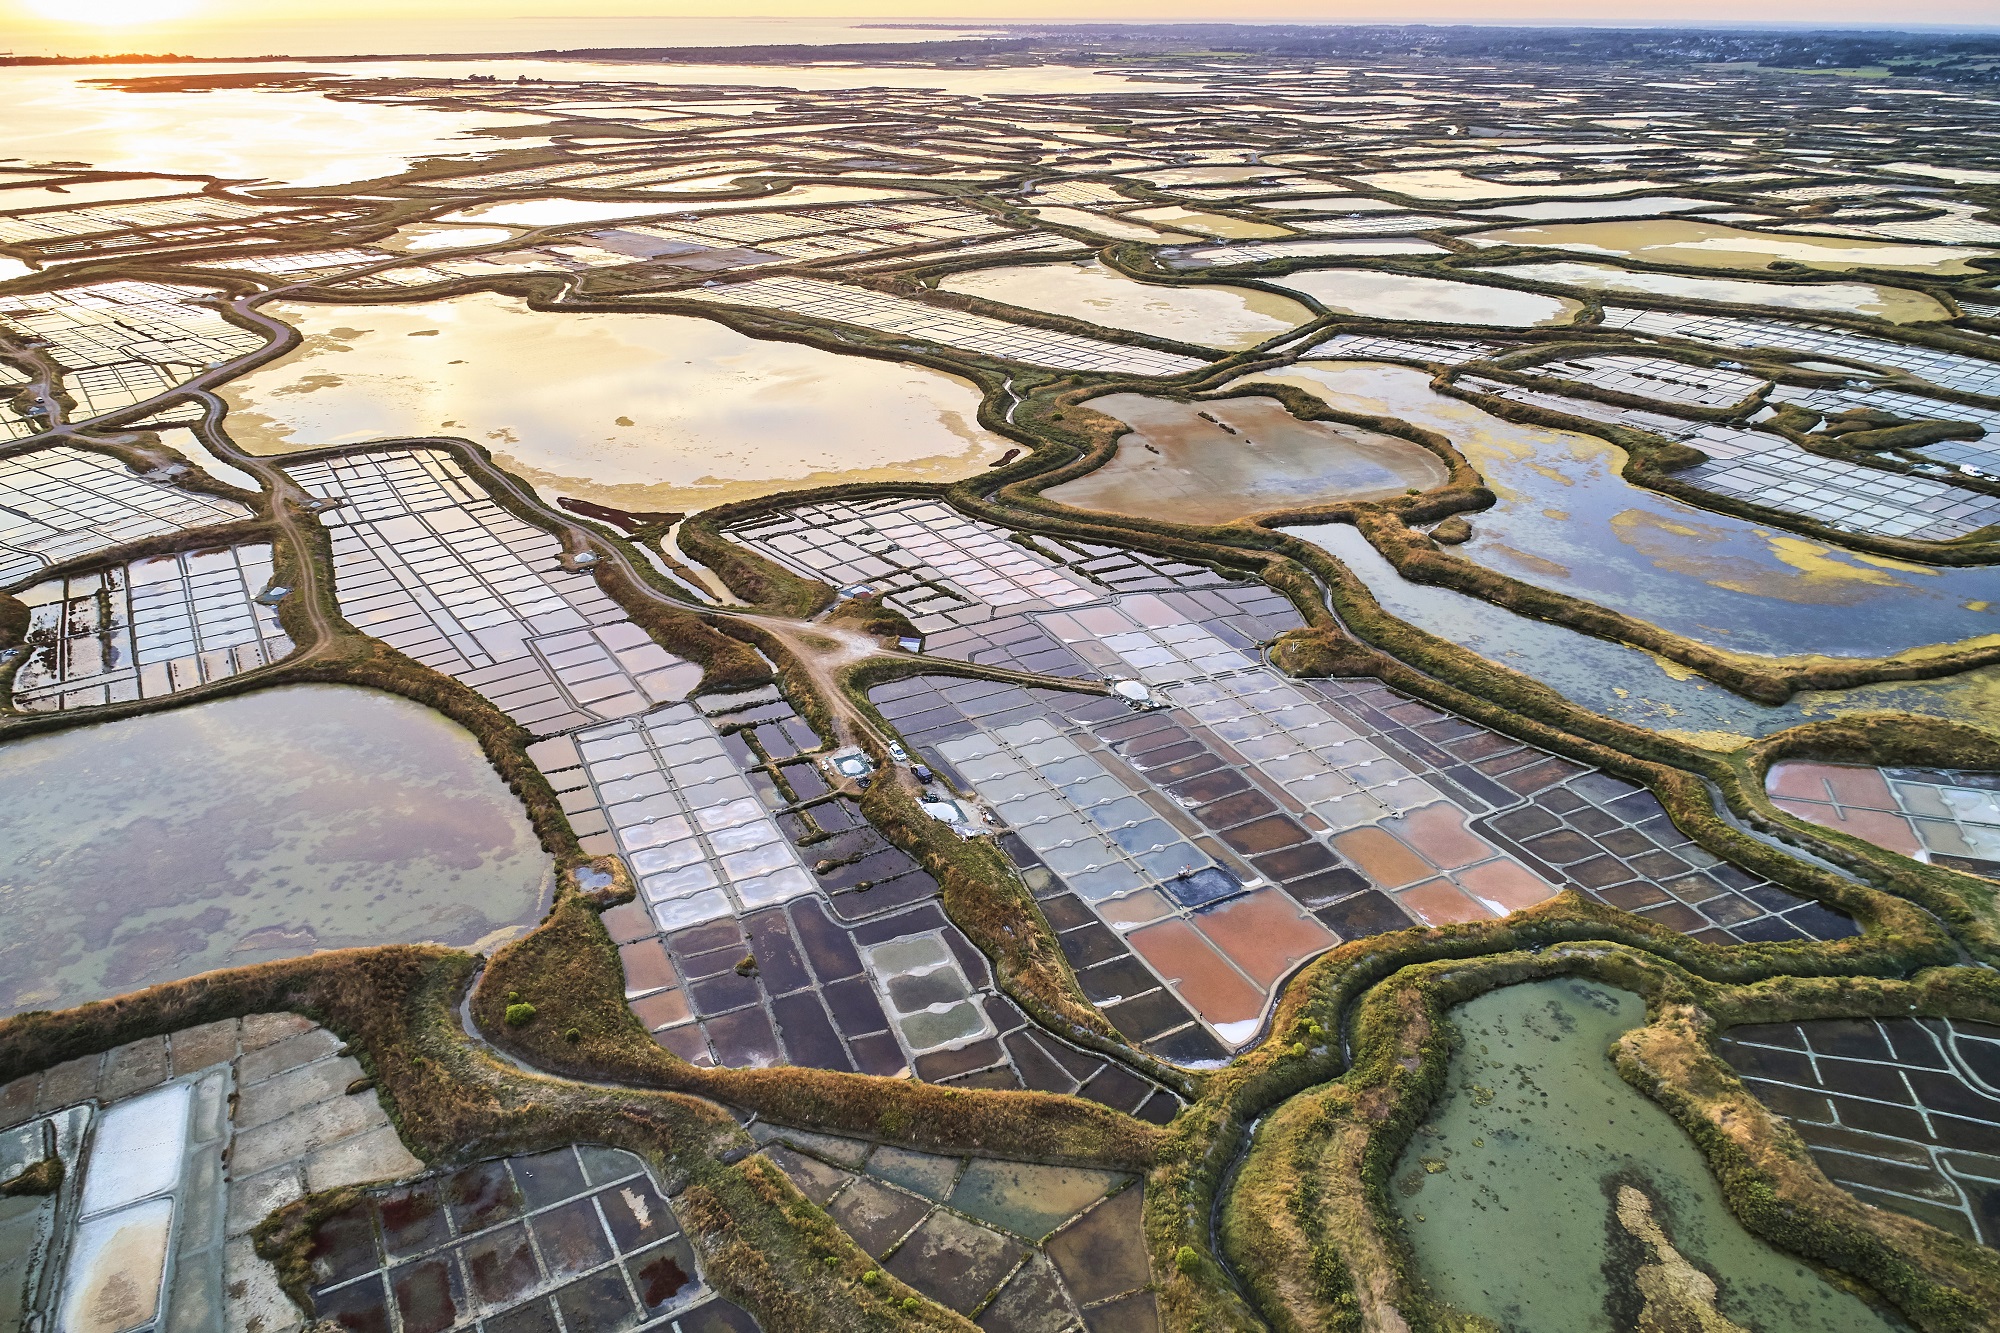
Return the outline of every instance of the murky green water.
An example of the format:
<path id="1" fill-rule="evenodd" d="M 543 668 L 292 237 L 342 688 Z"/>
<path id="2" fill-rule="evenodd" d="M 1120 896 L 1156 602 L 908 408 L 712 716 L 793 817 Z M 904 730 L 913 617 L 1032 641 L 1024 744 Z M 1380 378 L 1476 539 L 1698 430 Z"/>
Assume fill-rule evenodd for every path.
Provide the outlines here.
<path id="1" fill-rule="evenodd" d="M 1623 480 L 1623 453 L 1594 435 L 1515 424 L 1430 390 L 1426 371 L 1377 364 L 1315 362 L 1245 381 L 1291 383 L 1339 407 L 1398 418 L 1447 435 L 1477 468 L 1498 499 L 1494 508 L 1468 516 L 1477 535 L 1457 553 L 1508 576 L 1596 603 L 1696 640 L 1745 654 L 1875 656 L 2000 632 L 2000 602 L 1992 569 L 1923 566 L 1846 551 L 1743 519 L 1687 505 Z"/>
<path id="2" fill-rule="evenodd" d="M 1697 1149 L 1664 1110 L 1622 1081 L 1604 1050 L 1623 1032 L 1646 1021 L 1640 997 L 1593 983 L 1565 979 L 1503 987 L 1451 1011 L 1462 1042 L 1452 1057 L 1448 1091 L 1407 1147 L 1391 1193 L 1422 1274 L 1446 1300 L 1519 1333 L 1608 1333 L 1635 1327 L 1643 1302 L 1632 1275 L 1655 1257 L 1620 1225 L 1614 1212 L 1619 1185 L 1634 1187 L 1650 1200 L 1653 1219 L 1680 1254 L 1716 1281 L 1715 1310 L 1751 1333 L 1858 1333 L 1902 1327 L 1800 1262 L 1763 1243 L 1736 1223 Z"/>
<path id="3" fill-rule="evenodd" d="M 548 863 L 522 811 L 466 731 L 424 707 L 388 694 L 336 686 L 288 687 L 19 741 L 0 747 L 0 962 L 0 1015 L 38 1008 L 63 1008 L 207 970 L 340 947 L 424 940 L 466 946 L 533 923 L 542 904 Z"/>

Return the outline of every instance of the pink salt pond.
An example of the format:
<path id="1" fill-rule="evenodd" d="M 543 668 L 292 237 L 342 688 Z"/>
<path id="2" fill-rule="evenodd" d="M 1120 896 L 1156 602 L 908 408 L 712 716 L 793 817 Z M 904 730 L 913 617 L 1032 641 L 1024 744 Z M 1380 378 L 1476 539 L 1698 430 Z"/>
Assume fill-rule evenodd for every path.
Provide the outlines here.
<path id="1" fill-rule="evenodd" d="M 1441 801 L 1333 836 L 1332 843 L 1337 851 L 1425 923 L 1435 925 L 1503 916 L 1550 898 L 1559 890 L 1513 857 L 1502 853 L 1469 827 L 1463 810 Z"/>
<path id="2" fill-rule="evenodd" d="M 1917 825 L 1906 813 L 1881 770 L 1871 767 L 1811 762 L 1788 762 L 1775 765 L 1766 776 L 1766 788 L 1777 806 L 1817 825 L 1852 835 L 1889 850 L 1916 857 L 1925 847 Z"/>
<path id="3" fill-rule="evenodd" d="M 1264 888 L 1187 919 L 1168 919 L 1130 932 L 1128 942 L 1231 1047 L 1239 1047 L 1254 1037 L 1279 982 L 1301 963 L 1338 943 L 1340 939 L 1276 888 Z"/>

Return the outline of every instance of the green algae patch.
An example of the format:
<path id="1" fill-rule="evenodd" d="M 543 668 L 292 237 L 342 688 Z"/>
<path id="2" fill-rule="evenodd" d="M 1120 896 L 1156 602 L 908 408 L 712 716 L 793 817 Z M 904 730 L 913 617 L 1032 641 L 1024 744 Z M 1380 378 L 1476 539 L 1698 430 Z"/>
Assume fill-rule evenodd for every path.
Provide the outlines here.
<path id="1" fill-rule="evenodd" d="M 1421 1274 L 1437 1297 L 1507 1328 L 1559 1328 L 1577 1333 L 1642 1327 L 1642 1313 L 1680 1282 L 1683 1298 L 1693 1299 L 1689 1270 L 1714 1283 L 1714 1310 L 1740 1327 L 1804 1333 L 1857 1333 L 1900 1326 L 1804 1264 L 1750 1236 L 1735 1220 L 1698 1149 L 1668 1114 L 1622 1080 L 1606 1046 L 1647 1019 L 1640 996 L 1593 982 L 1563 978 L 1504 987 L 1469 1001 L 1448 1015 L 1457 1035 L 1444 1095 L 1405 1148 L 1394 1176 L 1391 1199 Z M 1678 1269 L 1649 1246 L 1649 1228 L 1662 1234 L 1689 1269 Z"/>

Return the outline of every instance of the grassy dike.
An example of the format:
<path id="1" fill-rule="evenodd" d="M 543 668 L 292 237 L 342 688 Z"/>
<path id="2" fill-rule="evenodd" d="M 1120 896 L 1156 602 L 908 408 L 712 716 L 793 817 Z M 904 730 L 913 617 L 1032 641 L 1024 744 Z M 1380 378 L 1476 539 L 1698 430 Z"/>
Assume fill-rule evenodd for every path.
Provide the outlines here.
<path id="1" fill-rule="evenodd" d="M 890 1278 L 861 1281 L 877 1265 L 763 1158 L 747 1156 L 753 1143 L 720 1106 L 671 1090 L 586 1085 L 520 1069 L 470 1041 L 458 1024 L 457 1004 L 479 961 L 470 955 L 426 945 L 339 951 L 209 974 L 61 1013 L 31 1013 L 0 1021 L 0 1081 L 139 1039 L 229 1017 L 282 1010 L 301 1014 L 334 1030 L 362 1063 L 405 1143 L 427 1161 L 441 1164 L 585 1141 L 625 1148 L 645 1158 L 678 1197 L 687 1228 L 712 1285 L 755 1312 L 766 1329 L 794 1333 L 823 1330 L 970 1329 L 971 1324 Z M 309 1197 L 265 1220 L 256 1233 L 260 1252 L 273 1261 L 296 1299 L 306 1286 L 305 1245 L 311 1222 L 353 1196 L 340 1192 Z"/>
<path id="2" fill-rule="evenodd" d="M 1254 572 L 1292 598 L 1309 624 L 1273 644 L 1273 662 L 1296 675 L 1370 675 L 1412 696 L 1646 786 L 1659 797 L 1680 828 L 1717 855 L 1855 915 L 1894 954 L 1919 954 L 1936 963 L 1949 948 L 1933 914 L 1982 958 L 2000 958 L 2000 919 L 1991 896 L 1966 877 L 1932 873 L 1898 857 L 1870 857 L 1861 883 L 1805 863 L 1743 832 L 1720 814 L 1708 784 L 1736 816 L 1755 814 L 1762 799 L 1761 784 L 1727 756 L 1583 710 L 1541 684 L 1387 614 L 1360 580 L 1325 551 L 1268 527 L 1281 519 L 1200 527 L 1066 509 L 1039 499 L 1040 488 L 1100 463 L 1116 445 L 1117 423 L 1077 408 L 1074 400 L 1093 391 L 1073 389 L 1034 402 L 1030 428 L 1043 425 L 1077 456 L 1067 467 L 1000 485 L 987 497 L 961 482 L 947 494 L 961 509 L 1021 531 L 1129 546 L 1238 572 Z M 1875 946 L 1848 940 L 1854 949 L 1839 965 L 1862 972 L 1876 965 Z M 1827 841 L 1795 823 L 1787 829 L 1792 842 L 1819 851 Z M 1404 503 L 1426 508 L 1437 492 Z M 1549 593 L 1585 612 L 1595 609 Z M 1920 911 L 1887 895 L 1909 898 Z"/>
<path id="3" fill-rule="evenodd" d="M 486 1039 L 536 1067 L 579 1079 L 667 1089 L 728 1103 L 781 1124 L 844 1133 L 908 1147 L 1132 1170 L 1150 1163 L 1160 1130 L 1083 1099 L 1039 1093 L 952 1089 L 914 1081 L 791 1067 L 760 1069 L 704 1068 L 688 1064 L 657 1046 L 625 1005 L 618 953 L 589 902 L 566 892 L 541 927 L 494 954 L 472 995 L 471 1015 Z M 533 1019 L 517 1027 L 504 1022 L 512 994 L 535 1007 Z"/>
<path id="4" fill-rule="evenodd" d="M 1629 944 L 1590 942 L 1488 954 L 1474 959 L 1414 961 L 1364 993 L 1338 994 L 1354 1058 L 1344 1072 L 1281 1107 L 1260 1126 L 1222 1216 L 1226 1248 L 1265 1314 L 1277 1329 L 1470 1330 L 1486 1324 L 1437 1302 L 1425 1289 L 1388 1201 L 1388 1183 L 1406 1143 L 1442 1092 L 1454 1037 L 1447 1010 L 1499 986 L 1556 976 L 1583 976 L 1638 992 L 1648 1001 L 1649 1023 L 1626 1034 L 1611 1051 L 1622 1077 L 1672 1113 L 1708 1161 L 1732 1211 L 1746 1227 L 1777 1247 L 1867 1287 L 1925 1333 L 1988 1328 L 2000 1291 L 2000 1255 L 1897 1213 L 1866 1206 L 1825 1179 L 1791 1130 L 1756 1101 L 1711 1047 L 1716 1032 L 1730 1024 L 1840 1016 L 1956 1016 L 1988 1019 L 2000 1013 L 2000 984 L 1989 973 L 1958 968 L 1929 969 L 1908 981 L 1862 978 L 1804 980 L 1783 975 L 1741 985 L 1718 984 Z"/>

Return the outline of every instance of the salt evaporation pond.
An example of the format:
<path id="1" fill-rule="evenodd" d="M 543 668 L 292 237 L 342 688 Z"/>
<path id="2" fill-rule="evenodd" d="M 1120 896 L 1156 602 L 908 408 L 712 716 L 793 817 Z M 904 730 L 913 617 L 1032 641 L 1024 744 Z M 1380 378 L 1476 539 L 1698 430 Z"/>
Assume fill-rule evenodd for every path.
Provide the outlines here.
<path id="1" fill-rule="evenodd" d="M 1380 319 L 1511 327 L 1567 324 L 1582 308 L 1581 303 L 1567 298 L 1472 283 L 1364 269 L 1332 269 L 1297 272 L 1268 279 L 1273 285 L 1287 287 L 1310 296 L 1331 311 Z"/>
<path id="2" fill-rule="evenodd" d="M 1952 316 L 1938 301 L 1922 292 L 1874 284 L 1841 282 L 1788 284 L 1742 279 L 1630 271 L 1607 265 L 1582 262 L 1555 262 L 1504 266 L 1471 271 L 1611 292 L 1661 295 L 1689 300 L 1760 305 L 1779 309 L 1871 315 L 1897 324 L 1948 319 Z"/>
<path id="3" fill-rule="evenodd" d="M 1703 1157 L 1667 1112 L 1620 1078 L 1605 1049 L 1624 1032 L 1645 1023 L 1645 1006 L 1633 993 L 1583 981 L 1560 979 L 1507 986 L 1455 1007 L 1448 1016 L 1458 1032 L 1445 1094 L 1414 1135 L 1398 1166 L 1391 1198 L 1420 1272 L 1437 1296 L 1512 1333 L 1608 1333 L 1640 1327 L 1683 1327 L 1647 1309 L 1637 1270 L 1650 1266 L 1657 1283 L 1670 1282 L 1675 1272 L 1656 1237 L 1715 1282 L 1712 1311 L 1747 1333 L 1888 1333 L 1906 1326 L 1746 1231 L 1731 1213 Z"/>
<path id="4" fill-rule="evenodd" d="M 752 339 L 712 320 L 660 313 L 535 312 L 517 297 L 480 293 L 444 300 L 364 308 L 282 304 L 265 307 L 305 335 L 301 347 L 224 388 L 230 436 L 251 453 L 269 454 L 390 437 L 444 435 L 471 438 L 550 501 L 563 496 L 634 511 L 687 511 L 795 487 L 863 481 L 947 481 L 973 474 L 1004 452 L 1008 443 L 976 425 L 981 392 L 967 380 L 927 368 L 829 352 L 805 344 Z"/>
<path id="5" fill-rule="evenodd" d="M 1094 260 L 1084 264 L 1015 265 L 951 275 L 940 284 L 940 289 L 1116 328 L 1228 350 L 1248 349 L 1313 318 L 1311 312 L 1300 304 L 1274 294 L 1230 286 L 1175 286 L 1140 283 Z"/>
<path id="6" fill-rule="evenodd" d="M 1120 420 L 1132 429 L 1121 438 L 1114 456 L 1092 472 L 1041 492 L 1049 500 L 1080 508 L 1139 517 L 1167 515 L 1188 523 L 1223 523 L 1248 514 L 1351 500 L 1383 499 L 1444 484 L 1449 475 L 1441 460 L 1419 445 L 1364 428 L 1296 418 L 1276 399 L 1258 396 L 1187 403 L 1133 392 L 1090 399 L 1083 406 Z"/>
<path id="7" fill-rule="evenodd" d="M 2000 668 L 1988 668 L 1932 681 L 1870 685 L 1851 690 L 1802 692 L 1782 706 L 1765 706 L 1743 698 L 1693 672 L 1634 646 L 1602 640 L 1547 622 L 1515 614 L 1473 596 L 1442 587 L 1405 581 L 1355 528 L 1341 523 L 1284 528 L 1284 532 L 1318 546 L 1339 559 L 1368 589 L 1384 611 L 1420 629 L 1528 677 L 1591 712 L 1709 748 L 1731 750 L 1751 739 L 1821 718 L 1879 711 L 1900 711 L 1986 724 L 2000 707 Z"/>
<path id="8" fill-rule="evenodd" d="M 1427 371 L 1375 362 L 1308 362 L 1238 382 L 1240 389 L 1271 382 L 1293 385 L 1347 410 L 1398 418 L 1450 437 L 1498 497 L 1494 508 L 1467 516 L 1477 536 L 1456 553 L 1512 577 L 1608 607 L 1690 638 L 1741 653 L 1774 656 L 1885 656 L 1930 643 L 1961 641 L 2000 632 L 1992 569 L 1923 566 L 1842 550 L 1747 520 L 1682 503 L 1622 479 L 1623 452 L 1594 435 L 1515 424 L 1431 390 Z"/>
<path id="9" fill-rule="evenodd" d="M 0 746 L 0 893 L 7 924 L 0 936 L 0 1017 L 29 1009 L 61 1009 L 212 969 L 299 955 L 318 949 L 422 941 L 485 948 L 534 923 L 545 901 L 550 864 L 517 801 L 494 773 L 472 736 L 439 714 L 396 696 L 342 686 L 293 686 L 34 737 Z"/>
<path id="10" fill-rule="evenodd" d="M 1808 268 L 1832 270 L 1867 268 L 1951 274 L 1976 274 L 1982 271 L 1966 261 L 1996 257 L 2000 252 L 1965 247 L 1751 231 L 1717 223 L 1683 219 L 1658 219 L 1639 221 L 1611 221 L 1493 230 L 1462 237 L 1475 245 L 1516 245 L 1627 257 L 1655 263 L 1705 268 L 1764 269 L 1779 261 L 1800 263 Z"/>

